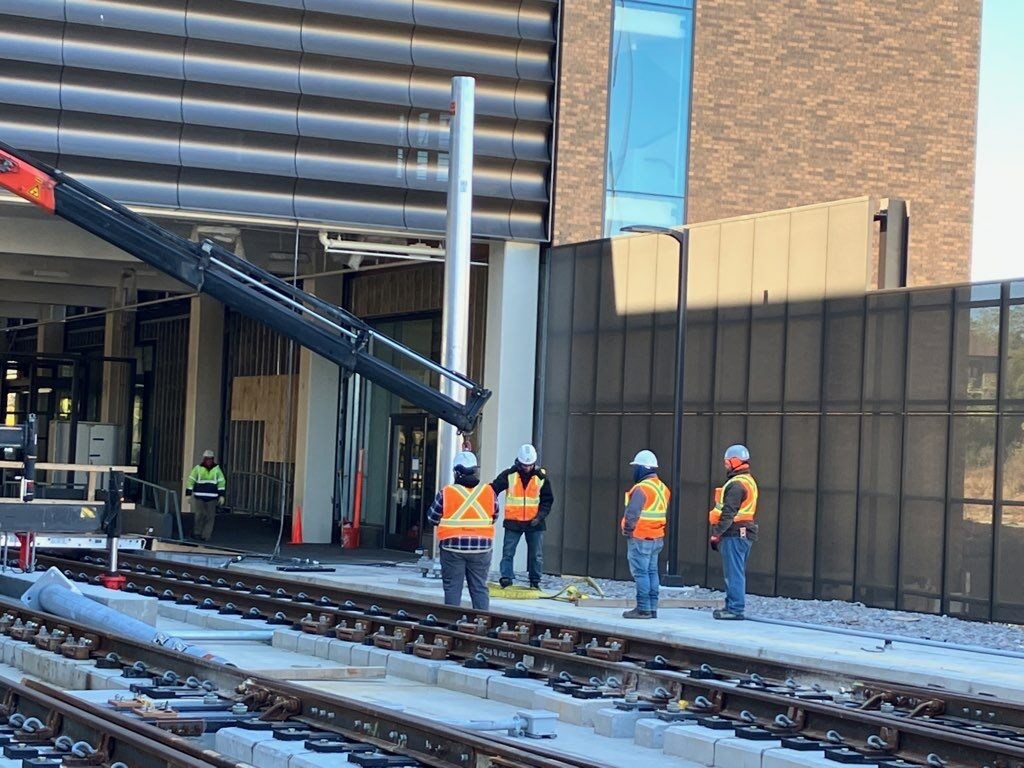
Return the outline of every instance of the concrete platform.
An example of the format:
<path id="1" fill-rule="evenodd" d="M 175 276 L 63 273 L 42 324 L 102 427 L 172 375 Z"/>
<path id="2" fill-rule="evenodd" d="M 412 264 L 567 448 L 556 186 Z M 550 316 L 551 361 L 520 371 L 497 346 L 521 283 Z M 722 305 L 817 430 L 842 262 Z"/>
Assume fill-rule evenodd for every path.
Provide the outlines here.
<path id="1" fill-rule="evenodd" d="M 704 647 L 823 669 L 829 677 L 886 679 L 896 683 L 949 690 L 960 693 L 995 696 L 1024 704 L 1024 665 L 1006 663 L 1006 659 L 989 654 L 923 646 L 897 641 L 883 654 L 864 649 L 877 645 L 869 639 L 751 622 L 716 622 L 708 612 L 669 608 L 659 611 L 659 619 L 643 622 L 623 620 L 620 609 L 597 607 L 583 609 L 560 601 L 535 599 L 518 601 L 492 597 L 492 609 L 527 619 L 570 620 L 574 625 L 606 631 L 619 628 L 627 635 Z M 334 573 L 286 574 L 290 578 L 312 585 L 334 583 L 371 596 L 386 594 L 441 604 L 442 600 L 437 580 L 421 579 L 415 565 L 401 565 L 391 568 L 338 564 Z M 274 571 L 274 567 L 254 562 L 231 565 L 230 571 L 260 574 Z M 810 675 L 800 677 L 802 682 L 815 682 Z M 410 586 L 418 580 L 422 587 Z"/>

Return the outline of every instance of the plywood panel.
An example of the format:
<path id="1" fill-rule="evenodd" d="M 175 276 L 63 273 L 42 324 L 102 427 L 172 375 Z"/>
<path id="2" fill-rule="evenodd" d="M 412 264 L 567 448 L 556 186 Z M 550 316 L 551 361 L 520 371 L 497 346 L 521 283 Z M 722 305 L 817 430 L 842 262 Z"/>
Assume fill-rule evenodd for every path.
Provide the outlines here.
<path id="1" fill-rule="evenodd" d="M 754 304 L 762 303 L 767 294 L 767 303 L 784 303 L 788 296 L 790 236 L 790 214 L 781 214 L 755 218 L 753 269 L 751 299 Z"/>
<path id="2" fill-rule="evenodd" d="M 744 219 L 721 224 L 721 240 L 719 260 L 719 280 L 718 297 L 720 306 L 741 306 L 750 303 L 753 269 L 754 219 Z"/>
<path id="3" fill-rule="evenodd" d="M 231 421 L 264 421 L 263 438 L 263 462 L 292 462 L 294 451 L 295 420 L 291 417 L 292 409 L 287 406 L 289 402 L 296 402 L 297 376 L 277 375 L 235 377 L 232 381 Z"/>
<path id="4" fill-rule="evenodd" d="M 689 263 L 687 297 L 687 307 L 694 309 L 708 308 L 716 306 L 718 301 L 719 263 L 721 236 L 720 225 L 715 224 L 692 227 L 690 231 Z"/>
<path id="5" fill-rule="evenodd" d="M 791 216 L 788 297 L 790 301 L 809 300 L 824 298 L 826 285 L 826 253 L 828 238 L 828 224 L 829 212 L 827 208 L 821 207 L 793 212 Z"/>
<path id="6" fill-rule="evenodd" d="M 863 294 L 868 287 L 870 261 L 868 257 L 872 236 L 872 216 L 867 199 L 830 206 L 828 224 L 826 287 L 826 294 L 831 297 Z"/>

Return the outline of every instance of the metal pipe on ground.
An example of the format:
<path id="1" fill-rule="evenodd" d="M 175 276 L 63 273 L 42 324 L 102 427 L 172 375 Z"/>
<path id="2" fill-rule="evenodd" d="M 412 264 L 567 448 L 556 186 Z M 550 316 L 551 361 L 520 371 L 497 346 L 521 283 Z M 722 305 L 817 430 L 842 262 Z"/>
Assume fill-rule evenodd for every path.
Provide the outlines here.
<path id="1" fill-rule="evenodd" d="M 1019 652 L 974 645 L 960 644 L 893 634 L 811 624 L 786 620 L 747 616 L 747 620 L 752 621 L 786 627 L 814 630 L 844 635 L 884 641 L 891 643 L 897 642 L 906 644 L 991 655 L 1003 656 L 1009 658 L 1024 659 L 1024 652 Z"/>
<path id="2" fill-rule="evenodd" d="M 233 642 L 270 642 L 274 634 L 273 630 L 200 630 L 179 631 L 174 635 L 179 640 L 200 641 Z"/>
<path id="3" fill-rule="evenodd" d="M 230 664 L 228 660 L 180 638 L 167 635 L 145 623 L 127 616 L 87 597 L 55 567 L 51 567 L 39 580 L 22 595 L 21 600 L 28 606 L 73 621 L 91 625 L 139 642 L 150 643 L 181 653 L 217 663 Z"/>

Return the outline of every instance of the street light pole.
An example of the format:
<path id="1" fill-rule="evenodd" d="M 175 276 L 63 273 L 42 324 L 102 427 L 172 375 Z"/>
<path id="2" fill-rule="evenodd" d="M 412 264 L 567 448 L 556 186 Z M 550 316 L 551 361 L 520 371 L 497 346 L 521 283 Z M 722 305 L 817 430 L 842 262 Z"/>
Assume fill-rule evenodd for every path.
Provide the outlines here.
<path id="1" fill-rule="evenodd" d="M 687 290 L 688 278 L 689 231 L 649 225 L 632 225 L 621 228 L 621 232 L 664 235 L 671 237 L 677 242 L 679 250 L 679 265 L 676 336 L 676 365 L 674 370 L 673 397 L 672 466 L 670 472 L 670 488 L 671 492 L 670 511 L 671 523 L 668 527 L 668 556 L 666 560 L 667 571 L 663 580 L 665 586 L 680 586 L 684 583 L 677 573 L 679 527 L 681 522 L 681 466 L 684 370 L 685 364 Z"/>

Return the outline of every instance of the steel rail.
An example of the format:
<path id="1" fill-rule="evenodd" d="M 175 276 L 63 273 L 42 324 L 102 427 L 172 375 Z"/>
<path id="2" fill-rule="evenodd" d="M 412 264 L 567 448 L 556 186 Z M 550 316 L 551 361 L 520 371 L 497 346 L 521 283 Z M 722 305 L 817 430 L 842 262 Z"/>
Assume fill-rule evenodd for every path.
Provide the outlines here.
<path id="1" fill-rule="evenodd" d="M 1022 706 L 981 697 L 947 696 L 943 691 L 897 687 L 881 681 L 863 683 L 867 701 L 821 701 L 804 689 L 747 675 L 731 678 L 719 673 L 709 680 L 672 670 L 645 670 L 634 664 L 618 664 L 508 642 L 509 654 L 532 654 L 545 660 L 540 668 L 553 672 L 559 663 L 597 666 L 626 680 L 621 690 L 597 689 L 594 696 L 608 697 L 610 705 L 642 677 L 659 676 L 671 693 L 670 698 L 706 702 L 702 714 L 712 713 L 731 720 L 749 719 L 769 729 L 782 715 L 795 724 L 789 729 L 821 739 L 835 731 L 852 745 L 886 744 L 889 753 L 913 760 L 940 753 L 950 766 L 998 765 L 998 760 L 1024 760 L 1024 737 L 998 718 L 1021 719 Z M 191 591 L 236 600 L 238 605 L 261 605 L 260 610 L 285 609 L 293 618 L 313 605 L 264 594 L 241 594 L 229 588 L 178 579 L 170 580 L 163 574 L 134 573 L 132 578 L 164 585 L 173 584 L 179 592 Z M 465 642 L 500 650 L 504 641 L 435 627 L 417 626 L 415 631 L 460 634 Z M 358 614 L 378 625 L 416 626 L 415 620 Z M 973 707 L 966 716 L 958 715 L 960 703 Z M 992 716 L 971 716 L 980 711 Z M 283 623 L 292 624 L 294 619 L 285 618 Z"/>

